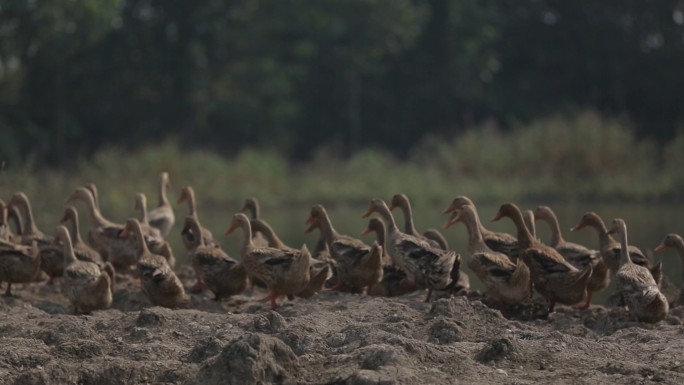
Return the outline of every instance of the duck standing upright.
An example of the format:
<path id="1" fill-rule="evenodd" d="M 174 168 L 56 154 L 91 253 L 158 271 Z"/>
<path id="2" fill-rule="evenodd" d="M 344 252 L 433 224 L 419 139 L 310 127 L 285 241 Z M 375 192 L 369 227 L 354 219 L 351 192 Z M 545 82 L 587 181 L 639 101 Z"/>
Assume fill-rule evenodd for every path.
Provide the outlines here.
<path id="1" fill-rule="evenodd" d="M 406 283 L 429 289 L 425 302 L 429 302 L 433 290 L 441 290 L 447 287 L 451 281 L 451 269 L 460 267 L 460 256 L 453 251 L 447 251 L 433 247 L 426 241 L 404 233 L 399 230 L 389 209 L 385 202 L 380 199 L 373 199 L 363 217 L 367 217 L 374 213 L 379 214 L 385 223 L 387 230 L 387 237 L 386 241 L 387 251 L 395 265 L 396 265 L 407 274 Z"/>
<path id="2" fill-rule="evenodd" d="M 311 230 L 318 227 L 328 247 L 331 256 L 336 262 L 337 283 L 331 290 L 338 290 L 347 285 L 354 291 L 364 291 L 382 280 L 383 272 L 383 248 L 376 242 L 371 246 L 366 245 L 363 241 L 350 236 L 338 233 L 333 226 L 330 218 L 322 205 L 316 203 L 311 209 L 309 217 L 306 222 Z"/>
<path id="3" fill-rule="evenodd" d="M 666 317 L 669 311 L 669 304 L 666 298 L 660 291 L 652 275 L 647 268 L 634 263 L 629 256 L 626 224 L 621 218 L 617 218 L 612 221 L 612 225 L 607 234 L 617 234 L 620 240 L 621 245 L 619 267 L 615 275 L 619 290 L 622 295 L 629 310 L 631 316 L 642 322 L 654 323 L 658 322 Z"/>
<path id="4" fill-rule="evenodd" d="M 553 248 L 543 244 L 532 236 L 526 226 L 520 209 L 514 203 L 506 203 L 501 206 L 493 220 L 497 221 L 504 217 L 511 218 L 517 229 L 518 237 L 519 255 L 530 269 L 535 289 L 545 297 L 549 303 L 549 313 L 553 312 L 556 303 L 571 305 L 575 304 L 583 300 L 587 293 L 587 284 L 591 276 L 592 270 L 590 265 L 583 271 L 576 268 L 568 262 Z"/>
<path id="5" fill-rule="evenodd" d="M 453 212 L 450 218 L 444 227 L 446 228 L 458 222 L 463 222 L 468 232 L 468 251 L 470 255 L 467 259 L 468 265 L 487 288 L 487 294 L 495 300 L 508 304 L 516 304 L 530 298 L 530 272 L 528 267 L 520 258 L 514 263 L 504 254 L 491 250 L 486 244 L 480 230 L 480 221 L 474 206 L 465 205 Z"/>
<path id="6" fill-rule="evenodd" d="M 310 277 L 310 264 L 311 256 L 305 244 L 300 251 L 289 252 L 269 247 L 256 247 L 252 239 L 252 232 L 249 218 L 244 213 L 235 213 L 226 234 L 230 234 L 238 228 L 242 228 L 244 237 L 242 256 L 242 261 L 249 276 L 253 276 L 263 281 L 266 285 L 270 293 L 266 300 L 270 299 L 272 310 L 277 308 L 276 299 L 282 295 L 293 295 L 303 290 L 309 281 Z"/>
<path id="7" fill-rule="evenodd" d="M 65 226 L 59 225 L 53 242 L 62 245 L 65 258 L 63 279 L 61 290 L 74 307 L 75 314 L 87 313 L 97 310 L 109 308 L 112 303 L 112 296 L 114 281 L 114 269 L 111 264 L 107 263 L 102 267 L 95 262 L 78 260 L 73 249 L 69 232 Z"/>
<path id="8" fill-rule="evenodd" d="M 551 232 L 551 239 L 549 246 L 554 248 L 569 262 L 578 269 L 583 270 L 590 264 L 592 268 L 592 274 L 587 287 L 588 292 L 587 301 L 583 304 L 575 306 L 581 309 L 587 309 L 591 304 L 593 294 L 606 288 L 610 282 L 610 276 L 608 266 L 603 260 L 601 253 L 596 250 L 592 250 L 582 245 L 575 243 L 566 241 L 563 237 L 557 217 L 551 208 L 547 206 L 540 206 L 535 209 L 534 216 L 535 220 L 545 221 L 550 226 Z"/>

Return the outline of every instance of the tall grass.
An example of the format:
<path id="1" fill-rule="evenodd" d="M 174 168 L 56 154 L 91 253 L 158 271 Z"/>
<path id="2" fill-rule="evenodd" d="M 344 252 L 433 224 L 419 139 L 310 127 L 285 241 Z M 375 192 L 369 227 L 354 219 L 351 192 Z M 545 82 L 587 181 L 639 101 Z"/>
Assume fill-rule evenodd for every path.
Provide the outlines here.
<path id="1" fill-rule="evenodd" d="M 184 185 L 193 185 L 206 206 L 231 205 L 237 206 L 248 196 L 256 196 L 272 205 L 307 205 L 317 202 L 332 204 L 358 204 L 367 202 L 370 197 L 390 198 L 396 192 L 406 192 L 415 202 L 444 204 L 456 195 L 470 195 L 478 201 L 496 202 L 540 199 L 553 200 L 652 200 L 684 197 L 684 176 L 678 170 L 684 159 L 684 134 L 662 147 L 649 140 L 638 140 L 626 122 L 603 118 L 591 111 L 572 117 L 550 117 L 504 132 L 487 125 L 475 127 L 453 138 L 429 138 L 418 144 L 407 159 L 398 159 L 380 150 L 366 149 L 347 159 L 341 159 L 331 150 L 321 149 L 311 162 L 294 165 L 272 150 L 246 149 L 236 154 L 218 154 L 186 149 L 174 139 L 131 152 L 118 148 L 104 149 L 90 159 L 80 159 L 74 169 L 60 170 L 42 168 L 31 165 L 8 165 L 0 176 L 0 196 L 7 199 L 14 190 L 27 192 L 35 207 L 52 207 L 63 200 L 76 186 L 92 181 L 103 191 L 102 204 L 110 212 L 131 213 L 134 192 L 147 192 L 151 206 L 156 204 L 156 177 L 161 170 L 170 171 L 174 192 Z"/>

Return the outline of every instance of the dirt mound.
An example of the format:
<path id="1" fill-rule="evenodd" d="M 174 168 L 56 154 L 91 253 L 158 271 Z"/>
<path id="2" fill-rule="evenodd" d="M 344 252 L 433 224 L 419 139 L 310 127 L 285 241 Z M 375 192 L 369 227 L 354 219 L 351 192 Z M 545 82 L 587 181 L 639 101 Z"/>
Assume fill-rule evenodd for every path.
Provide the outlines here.
<path id="1" fill-rule="evenodd" d="M 254 301 L 265 293 L 242 295 L 220 302 L 213 301 L 210 294 L 192 295 L 192 309 L 173 310 L 149 306 L 134 280 L 124 276 L 117 280 L 113 308 L 88 315 L 70 315 L 71 309 L 56 287 L 43 284 L 17 285 L 17 297 L 0 297 L 0 340 L 4 348 L 0 360 L 0 384 L 134 384 L 145 383 L 198 384 L 303 383 L 308 384 L 477 383 L 505 384 L 558 383 L 684 383 L 684 307 L 675 307 L 666 321 L 653 325 L 631 322 L 623 310 L 598 306 L 583 311 L 561 306 L 547 319 L 528 317 L 542 305 L 533 303 L 526 311 L 503 309 L 509 318 L 482 303 L 477 296 L 440 299 L 424 304 L 424 292 L 393 298 L 383 298 L 340 293 L 320 293 L 308 300 L 285 301 L 277 311 L 270 311 L 267 304 Z"/>

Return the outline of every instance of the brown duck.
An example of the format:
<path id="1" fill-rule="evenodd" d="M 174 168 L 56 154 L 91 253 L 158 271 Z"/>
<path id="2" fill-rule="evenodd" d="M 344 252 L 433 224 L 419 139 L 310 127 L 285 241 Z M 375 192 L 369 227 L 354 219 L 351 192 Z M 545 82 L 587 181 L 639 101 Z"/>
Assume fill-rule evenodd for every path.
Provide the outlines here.
<path id="1" fill-rule="evenodd" d="M 612 221 L 612 227 L 608 230 L 608 234 L 617 234 L 621 244 L 619 267 L 615 275 L 619 290 L 622 295 L 629 310 L 631 316 L 642 322 L 655 323 L 664 319 L 667 315 L 669 311 L 669 305 L 667 299 L 660 291 L 652 275 L 646 267 L 635 264 L 629 256 L 629 251 L 627 236 L 627 228 L 624 220 L 617 218 Z"/>
<path id="2" fill-rule="evenodd" d="M 269 247 L 257 247 L 252 240 L 252 232 L 249 218 L 242 213 L 235 213 L 231 225 L 225 233 L 230 234 L 238 228 L 242 228 L 244 236 L 242 255 L 242 261 L 247 271 L 248 275 L 256 277 L 265 283 L 270 293 L 266 299 L 270 299 L 272 310 L 277 307 L 276 300 L 279 296 L 299 293 L 305 288 L 310 278 L 310 263 L 311 257 L 305 244 L 300 251 L 289 252 Z"/>
<path id="3" fill-rule="evenodd" d="M 387 252 L 390 256 L 394 264 L 406 273 L 408 284 L 428 289 L 427 302 L 429 301 L 433 290 L 443 290 L 452 282 L 451 275 L 452 269 L 460 267 L 460 256 L 453 251 L 447 251 L 431 246 L 428 242 L 416 237 L 404 233 L 399 230 L 389 209 L 385 202 L 380 199 L 372 199 L 367 210 L 363 216 L 367 217 L 374 213 L 378 213 L 385 223 L 387 230 L 387 237 L 386 242 Z"/>
<path id="4" fill-rule="evenodd" d="M 511 234 L 500 232 L 495 232 L 487 229 L 481 224 L 480 231 L 487 246 L 494 251 L 502 253 L 508 256 L 514 263 L 518 256 L 518 249 L 517 238 Z M 448 208 L 443 211 L 443 214 L 449 214 L 454 211 L 465 205 L 476 207 L 472 200 L 464 196 L 457 196 L 452 202 Z"/>
<path id="5" fill-rule="evenodd" d="M 570 230 L 577 231 L 585 227 L 592 227 L 597 231 L 599 239 L 599 248 L 604 262 L 611 271 L 616 272 L 619 268 L 621 243 L 615 240 L 609 233 L 601 217 L 597 213 L 589 211 L 584 214 L 577 225 Z M 631 261 L 638 265 L 646 267 L 652 274 L 656 282 L 660 284 L 662 273 L 662 262 L 652 266 L 649 257 L 636 246 L 629 245 L 628 250 Z"/>
<path id="6" fill-rule="evenodd" d="M 80 235 L 78 212 L 73 206 L 69 206 L 65 210 L 64 214 L 59 223 L 64 224 L 71 223 L 71 229 L 70 233 L 73 250 L 78 260 L 93 262 L 99 264 L 103 264 L 102 258 L 99 252 L 98 252 L 83 241 Z"/>
<path id="7" fill-rule="evenodd" d="M 492 221 L 497 221 L 504 217 L 510 218 L 514 223 L 517 229 L 518 237 L 519 255 L 530 269 L 535 289 L 541 293 L 549 302 L 549 313 L 553 312 L 556 302 L 568 305 L 576 304 L 584 299 L 587 293 L 587 285 L 592 272 L 590 264 L 585 270 L 578 270 L 568 262 L 553 248 L 543 244 L 532 236 L 525 225 L 520 209 L 514 203 L 507 203 L 502 205 Z"/>
<path id="8" fill-rule="evenodd" d="M 111 264 L 107 263 L 102 267 L 95 262 L 78 260 L 73 249 L 69 232 L 65 226 L 59 225 L 53 242 L 62 245 L 65 258 L 63 279 L 60 287 L 62 292 L 74 307 L 75 314 L 88 313 L 97 310 L 109 308 L 112 302 L 112 295 L 114 280 L 114 269 Z"/>
<path id="9" fill-rule="evenodd" d="M 551 231 L 551 239 L 549 246 L 554 248 L 569 262 L 578 269 L 582 270 L 586 269 L 589 264 L 592 268 L 592 274 L 587 287 L 588 292 L 587 301 L 583 304 L 577 306 L 577 308 L 585 309 L 591 305 L 593 294 L 606 288 L 610 282 L 610 276 L 607 264 L 604 262 L 600 252 L 596 250 L 592 250 L 582 245 L 567 241 L 563 238 L 558 220 L 555 214 L 551 208 L 547 206 L 540 206 L 535 209 L 534 216 L 535 220 L 545 221 L 550 227 Z"/>
<path id="10" fill-rule="evenodd" d="M 226 252 L 219 248 L 211 246 L 207 246 L 203 238 L 200 224 L 196 218 L 192 216 L 186 216 L 183 232 L 190 231 L 199 236 L 193 237 L 194 243 L 190 256 L 191 264 L 195 272 L 197 279 L 196 287 L 200 287 L 205 286 L 215 294 L 215 301 L 241 293 L 245 289 L 247 282 L 247 274 L 244 266 L 229 256 Z"/>
<path id="11" fill-rule="evenodd" d="M 123 238 L 132 238 L 136 249 L 136 253 L 139 257 L 137 264 L 137 269 L 141 282 L 141 287 L 143 292 L 153 305 L 171 308 L 183 307 L 187 306 L 187 298 L 181 282 L 167 262 L 167 260 L 164 256 L 153 253 L 149 250 L 143 236 L 143 232 L 140 224 L 137 219 L 132 218 L 127 220 L 125 228 L 120 236 Z"/>
<path id="12" fill-rule="evenodd" d="M 335 260 L 336 264 L 337 281 L 335 287 L 331 290 L 339 290 L 346 284 L 354 291 L 363 291 L 381 281 L 383 272 L 382 264 L 383 248 L 376 242 L 370 247 L 360 240 L 347 235 L 339 234 L 335 229 L 325 209 L 321 204 L 312 206 L 307 223 L 310 229 L 319 228 L 330 252 L 331 257 Z"/>
<path id="13" fill-rule="evenodd" d="M 196 206 L 196 201 L 194 189 L 190 186 L 185 186 L 181 191 L 180 195 L 177 201 L 177 204 L 181 204 L 187 200 L 188 204 L 189 215 L 194 217 L 199 222 Z M 213 247 L 221 247 L 219 242 L 215 240 L 211 231 L 205 227 L 201 226 L 202 237 L 206 246 Z M 191 251 L 195 242 L 195 236 L 192 232 L 186 231 L 181 234 L 181 238 L 186 249 L 186 250 Z"/>
<path id="14" fill-rule="evenodd" d="M 54 278 L 63 276 L 63 265 L 64 257 L 62 253 L 62 249 L 53 244 L 53 237 L 46 235 L 36 227 L 33 216 L 30 203 L 28 197 L 23 193 L 17 191 L 12 197 L 8 204 L 8 208 L 16 206 L 22 214 L 22 219 L 24 226 L 24 230 L 21 236 L 21 243 L 30 247 L 35 240 L 38 247 L 41 260 L 40 268 L 49 276 L 49 284 L 53 283 Z"/>
<path id="15" fill-rule="evenodd" d="M 487 288 L 487 295 L 494 300 L 509 304 L 516 304 L 526 300 L 530 297 L 530 288 L 531 282 L 530 271 L 526 264 L 520 259 L 513 263 L 505 254 L 493 251 L 486 244 L 480 230 L 481 226 L 480 221 L 474 206 L 466 205 L 453 212 L 449 220 L 445 225 L 446 228 L 458 222 L 464 223 L 468 233 L 468 251 L 470 255 L 466 263 Z"/>
<path id="16" fill-rule="evenodd" d="M 428 229 L 424 234 L 419 233 L 414 224 L 412 210 L 408 195 L 401 193 L 394 195 L 389 206 L 390 211 L 397 207 L 401 208 L 404 218 L 404 233 L 414 236 L 427 241 L 432 247 L 437 247 L 448 251 L 448 245 L 446 240 L 442 234 L 436 229 Z"/>
<path id="17" fill-rule="evenodd" d="M 172 207 L 168 200 L 166 191 L 170 186 L 170 181 L 168 172 L 161 172 L 159 176 L 159 203 L 157 207 L 149 211 L 147 214 L 149 221 L 149 225 L 159 230 L 161 236 L 166 237 L 169 233 L 175 222 L 175 215 Z"/>

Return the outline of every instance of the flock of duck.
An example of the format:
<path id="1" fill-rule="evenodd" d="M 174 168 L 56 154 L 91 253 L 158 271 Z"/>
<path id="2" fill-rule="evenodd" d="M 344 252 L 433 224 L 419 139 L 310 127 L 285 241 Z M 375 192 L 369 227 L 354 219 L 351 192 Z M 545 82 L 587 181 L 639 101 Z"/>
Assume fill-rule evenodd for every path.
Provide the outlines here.
<path id="1" fill-rule="evenodd" d="M 255 198 L 248 198 L 240 211 L 234 214 L 226 235 L 242 229 L 244 241 L 239 261 L 229 256 L 210 231 L 199 222 L 193 188 L 187 185 L 181 192 L 178 204 L 188 203 L 189 212 L 184 220 L 181 237 L 196 277 L 196 283 L 190 290 L 195 293 L 210 290 L 217 300 L 241 293 L 251 284 L 265 287 L 269 294 L 264 298 L 275 310 L 279 296 L 308 298 L 322 290 L 335 290 L 391 296 L 426 288 L 428 302 L 434 290 L 455 292 L 469 287 L 468 276 L 460 270 L 461 256 L 450 248 L 439 230 L 431 229 L 422 234 L 415 229 L 408 197 L 403 194 L 394 195 L 389 206 L 381 199 L 372 199 L 363 218 L 374 215 L 363 234 L 375 232 L 377 239 L 372 245 L 336 231 L 324 207 L 318 203 L 311 208 L 306 232 L 319 230 L 319 241 L 311 252 L 305 244 L 301 249 L 291 248 L 281 241 L 269 224 L 259 217 L 259 205 Z M 169 174 L 163 171 L 159 178 L 159 206 L 148 211 L 145 194 L 137 194 L 135 200 L 139 218 L 130 218 L 123 225 L 106 219 L 100 211 L 97 187 L 92 183 L 74 190 L 66 199 L 64 214 L 52 237 L 36 228 L 28 197 L 19 191 L 6 204 L 0 200 L 0 284 L 7 282 L 6 295 L 11 296 L 12 284 L 34 282 L 46 274 L 50 283 L 59 277 L 61 291 L 78 314 L 111 307 L 115 274 L 131 274 L 139 279 L 142 291 L 153 305 L 175 308 L 187 306 L 188 296 L 174 270 L 175 260 L 173 251 L 166 239 L 175 221 L 174 211 L 168 200 Z M 497 307 L 530 301 L 535 290 L 547 300 L 550 314 L 558 303 L 584 308 L 590 307 L 593 294 L 606 288 L 613 274 L 619 292 L 631 317 L 644 322 L 658 322 L 668 315 L 670 305 L 658 287 L 662 277 L 662 263 L 653 265 L 647 255 L 628 243 L 626 223 L 621 219 L 614 219 L 609 229 L 595 212 L 586 212 L 572 231 L 590 227 L 598 233 L 599 251 L 563 239 L 555 213 L 547 205 L 523 212 L 513 203 L 503 203 L 493 220 L 509 218 L 517 227 L 517 236 L 487 230 L 480 221 L 475 204 L 468 197 L 458 196 L 443 213 L 450 216 L 443 228 L 463 222 L 468 234 L 468 248 L 465 254 L 466 263 L 486 288 L 485 294 Z M 86 205 L 91 225 L 85 241 L 81 238 L 75 201 Z M 672 247 L 684 256 L 684 241 L 677 234 L 668 234 L 655 251 Z M 551 226 L 552 236 L 549 244 L 542 243 L 534 234 L 535 221 L 545 221 Z M 404 229 L 399 228 L 392 214 L 393 208 L 400 208 L 404 215 Z"/>

